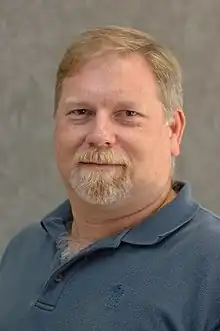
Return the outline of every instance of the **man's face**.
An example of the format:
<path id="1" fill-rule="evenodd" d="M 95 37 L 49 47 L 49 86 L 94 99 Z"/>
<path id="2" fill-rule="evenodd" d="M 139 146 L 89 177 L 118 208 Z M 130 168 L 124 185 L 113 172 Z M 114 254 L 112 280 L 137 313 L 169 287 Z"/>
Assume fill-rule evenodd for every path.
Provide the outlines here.
<path id="1" fill-rule="evenodd" d="M 113 54 L 92 59 L 81 68 L 78 72 L 71 75 L 64 80 L 59 106 L 55 118 L 55 151 L 58 168 L 67 188 L 89 203 L 96 204 L 110 204 L 119 202 L 131 196 L 137 199 L 140 194 L 149 195 L 160 190 L 170 179 L 172 168 L 172 157 L 179 155 L 179 146 L 184 125 L 184 118 L 181 110 L 176 111 L 172 125 L 168 125 L 164 115 L 163 106 L 158 97 L 156 82 L 150 67 L 140 55 L 134 54 L 123 58 Z"/>

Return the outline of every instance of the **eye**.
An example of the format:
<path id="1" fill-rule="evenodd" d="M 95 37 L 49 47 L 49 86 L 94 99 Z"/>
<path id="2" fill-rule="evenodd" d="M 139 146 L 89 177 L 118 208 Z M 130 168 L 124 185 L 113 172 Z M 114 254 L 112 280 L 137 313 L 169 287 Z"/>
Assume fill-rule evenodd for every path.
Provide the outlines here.
<path id="1" fill-rule="evenodd" d="M 83 109 L 75 109 L 68 112 L 67 115 L 75 116 L 76 117 L 80 117 L 88 115 L 91 115 L 92 112 L 90 110 L 82 108 Z"/>
<path id="2" fill-rule="evenodd" d="M 118 111 L 116 114 L 115 113 L 116 117 L 125 119 L 126 117 L 126 120 L 129 116 L 130 118 L 132 117 L 136 117 L 141 115 L 137 112 L 132 110 L 122 110 Z"/>
<path id="3" fill-rule="evenodd" d="M 131 110 L 126 110 L 124 111 L 126 116 L 128 117 L 132 117 L 140 115 L 135 111 Z"/>

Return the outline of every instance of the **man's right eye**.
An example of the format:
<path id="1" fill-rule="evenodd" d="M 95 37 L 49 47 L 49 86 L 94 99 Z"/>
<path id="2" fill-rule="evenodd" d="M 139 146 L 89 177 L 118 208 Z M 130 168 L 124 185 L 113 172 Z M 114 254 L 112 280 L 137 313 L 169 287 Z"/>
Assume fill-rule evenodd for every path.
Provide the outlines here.
<path id="1" fill-rule="evenodd" d="M 67 115 L 72 115 L 77 117 L 78 116 L 92 115 L 91 114 L 92 112 L 90 110 L 86 109 L 82 108 L 84 109 L 75 109 L 68 112 Z"/>

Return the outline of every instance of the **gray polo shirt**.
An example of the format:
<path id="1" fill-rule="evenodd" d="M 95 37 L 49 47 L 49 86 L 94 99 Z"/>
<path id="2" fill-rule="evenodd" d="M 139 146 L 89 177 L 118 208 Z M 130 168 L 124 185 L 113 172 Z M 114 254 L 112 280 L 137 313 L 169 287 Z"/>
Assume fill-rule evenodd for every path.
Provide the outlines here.
<path id="1" fill-rule="evenodd" d="M 39 223 L 29 226 L 12 239 L 5 252 L 0 266 L 0 331 L 155 331 L 217 331 L 220 324 L 220 223 L 219 218 L 192 200 L 188 185 L 182 185 L 176 199 L 132 229 L 111 237 L 106 238 L 95 243 L 75 256 L 69 262 L 61 263 L 57 253 L 56 242 L 60 235 L 71 227 L 71 210 L 68 200 Z"/>

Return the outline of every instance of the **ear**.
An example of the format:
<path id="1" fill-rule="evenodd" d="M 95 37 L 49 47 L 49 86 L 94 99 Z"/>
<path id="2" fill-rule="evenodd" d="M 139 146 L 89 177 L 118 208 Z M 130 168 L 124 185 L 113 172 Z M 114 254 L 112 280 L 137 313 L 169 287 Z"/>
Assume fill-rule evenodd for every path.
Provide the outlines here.
<path id="1" fill-rule="evenodd" d="M 184 113 L 182 109 L 180 108 L 178 108 L 174 113 L 172 118 L 168 125 L 169 125 L 169 130 L 170 144 L 171 152 L 172 156 L 176 157 L 179 156 L 180 152 L 180 147 L 183 135 L 184 129 L 185 129 L 186 121 Z"/>

